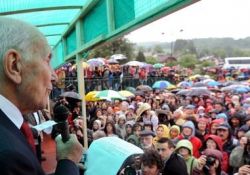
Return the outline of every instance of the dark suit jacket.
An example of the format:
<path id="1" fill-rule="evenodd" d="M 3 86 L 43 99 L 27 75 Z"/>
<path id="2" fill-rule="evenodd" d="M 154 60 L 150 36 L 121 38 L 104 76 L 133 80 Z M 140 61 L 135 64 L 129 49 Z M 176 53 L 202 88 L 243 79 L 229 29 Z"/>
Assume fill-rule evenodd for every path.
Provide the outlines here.
<path id="1" fill-rule="evenodd" d="M 0 109 L 0 174 L 3 175 L 45 175 L 42 169 L 40 164 L 23 134 L 7 117 Z M 58 162 L 56 171 L 54 175 L 78 175 L 79 171 L 76 165 L 72 161 L 68 160 L 62 160 Z"/>

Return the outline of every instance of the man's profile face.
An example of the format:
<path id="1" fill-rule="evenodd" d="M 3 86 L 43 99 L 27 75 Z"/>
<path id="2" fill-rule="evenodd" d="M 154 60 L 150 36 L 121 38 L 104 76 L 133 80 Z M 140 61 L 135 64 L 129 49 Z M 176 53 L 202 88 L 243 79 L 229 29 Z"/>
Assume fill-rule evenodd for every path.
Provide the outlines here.
<path id="1" fill-rule="evenodd" d="M 35 44 L 31 47 L 36 47 L 33 52 L 31 51 L 30 57 L 27 61 L 22 58 L 22 80 L 21 84 L 17 86 L 18 95 L 19 101 L 23 100 L 23 104 L 25 104 L 20 108 L 28 108 L 26 109 L 20 109 L 23 110 L 29 110 L 36 111 L 40 109 L 44 109 L 46 107 L 48 100 L 49 95 L 52 89 L 52 82 L 51 84 L 52 75 L 53 71 L 50 64 L 51 59 L 51 55 L 49 47 L 47 44 L 47 42 L 42 39 L 38 41 L 37 40 L 37 44 Z"/>
<path id="2" fill-rule="evenodd" d="M 156 145 L 156 149 L 160 155 L 163 161 L 164 159 L 164 161 L 167 160 L 169 158 L 174 150 L 174 148 L 169 148 L 168 143 L 157 143 Z"/>

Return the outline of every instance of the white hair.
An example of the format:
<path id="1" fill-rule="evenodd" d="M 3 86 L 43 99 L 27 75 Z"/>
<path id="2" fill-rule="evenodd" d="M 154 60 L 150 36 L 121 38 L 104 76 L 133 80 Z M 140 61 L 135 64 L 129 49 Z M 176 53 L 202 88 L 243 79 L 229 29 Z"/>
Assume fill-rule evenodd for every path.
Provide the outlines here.
<path id="1" fill-rule="evenodd" d="M 23 59 L 28 60 L 30 56 L 34 51 L 34 45 L 39 39 L 43 39 L 44 38 L 42 34 L 34 27 L 27 23 L 15 19 L 3 17 L 0 17 L 0 78 L 3 74 L 3 60 L 4 56 L 9 49 L 14 49 L 18 51 L 22 56 Z"/>

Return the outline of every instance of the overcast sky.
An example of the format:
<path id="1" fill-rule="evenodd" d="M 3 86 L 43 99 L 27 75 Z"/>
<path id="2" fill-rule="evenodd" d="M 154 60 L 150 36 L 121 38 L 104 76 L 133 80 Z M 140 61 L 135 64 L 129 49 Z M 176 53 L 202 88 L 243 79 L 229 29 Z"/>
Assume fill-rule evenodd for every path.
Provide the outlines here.
<path id="1" fill-rule="evenodd" d="M 232 37 L 236 39 L 243 38 L 250 36 L 250 0 L 202 0 L 198 2 L 178 11 L 156 21 L 133 32 L 126 36 L 130 41 L 135 42 L 143 42 L 154 41 L 167 42 L 178 39 L 206 38 L 209 37 Z"/>

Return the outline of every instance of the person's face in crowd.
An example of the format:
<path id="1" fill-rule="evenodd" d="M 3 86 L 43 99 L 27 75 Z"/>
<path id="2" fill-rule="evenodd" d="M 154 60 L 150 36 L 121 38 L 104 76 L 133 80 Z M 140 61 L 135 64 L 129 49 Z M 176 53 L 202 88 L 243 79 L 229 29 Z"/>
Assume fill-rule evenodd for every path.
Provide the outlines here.
<path id="1" fill-rule="evenodd" d="M 156 133 L 157 137 L 161 138 L 163 136 L 164 132 L 164 131 L 163 127 L 158 127 L 156 131 Z"/>
<path id="2" fill-rule="evenodd" d="M 102 103 L 101 107 L 103 108 L 101 109 L 107 109 L 107 104 L 106 103 Z"/>
<path id="3" fill-rule="evenodd" d="M 127 111 L 128 109 L 128 104 L 123 102 L 121 104 L 121 110 L 123 111 Z"/>
<path id="4" fill-rule="evenodd" d="M 214 107 L 216 111 L 222 111 L 223 107 L 219 104 L 215 104 Z"/>
<path id="5" fill-rule="evenodd" d="M 134 135 L 138 137 L 139 139 L 142 128 L 138 126 L 138 127 L 135 128 L 133 134 L 134 132 Z"/>
<path id="6" fill-rule="evenodd" d="M 101 126 L 105 126 L 106 122 L 106 117 L 102 115 L 97 118 L 101 121 Z"/>
<path id="7" fill-rule="evenodd" d="M 20 80 L 18 85 L 16 89 L 17 93 L 17 99 L 23 103 L 19 106 L 20 110 L 25 113 L 31 110 L 35 111 L 40 110 L 45 108 L 47 104 L 49 95 L 52 89 L 52 75 L 54 72 L 50 64 L 51 58 L 51 52 L 49 47 L 46 41 L 41 38 L 40 40 L 33 44 L 32 48 L 30 48 L 29 54 L 29 58 L 25 58 L 28 60 L 24 60 L 22 57 L 18 62 L 21 69 Z M 21 57 L 25 55 L 19 55 Z"/>
<path id="8" fill-rule="evenodd" d="M 109 122 L 106 127 L 107 131 L 107 133 L 113 133 L 113 127 Z"/>
<path id="9" fill-rule="evenodd" d="M 214 140 L 210 139 L 209 138 L 206 142 L 206 144 L 207 148 L 212 149 L 216 149 L 217 146 Z"/>
<path id="10" fill-rule="evenodd" d="M 152 131 L 152 130 L 151 126 L 147 125 L 145 127 L 144 125 L 144 130 L 148 131 Z"/>
<path id="11" fill-rule="evenodd" d="M 132 126 L 129 124 L 127 124 L 126 127 L 126 133 L 128 134 L 132 134 Z"/>
<path id="12" fill-rule="evenodd" d="M 237 137 L 240 139 L 241 138 L 245 135 L 245 132 L 243 131 L 238 131 L 237 133 Z"/>
<path id="13" fill-rule="evenodd" d="M 249 120 L 247 121 L 246 122 L 246 126 L 247 124 L 250 128 L 250 120 Z"/>
<path id="14" fill-rule="evenodd" d="M 170 130 L 170 135 L 171 139 L 176 138 L 178 135 L 178 130 L 174 128 Z"/>
<path id="15" fill-rule="evenodd" d="M 232 118 L 231 121 L 233 127 L 236 127 L 240 125 L 240 123 L 239 119 L 235 118 Z"/>
<path id="16" fill-rule="evenodd" d="M 181 117 L 181 113 L 178 111 L 174 111 L 173 116 L 173 118 L 177 119 Z"/>
<path id="17" fill-rule="evenodd" d="M 141 136 L 140 140 L 142 148 L 142 149 L 146 149 L 151 147 L 153 143 L 153 136 L 151 135 L 147 135 L 149 136 Z"/>
<path id="18" fill-rule="evenodd" d="M 127 121 L 132 120 L 134 119 L 133 114 L 134 113 L 128 112 L 126 115 L 126 117 Z"/>
<path id="19" fill-rule="evenodd" d="M 95 122 L 93 124 L 93 128 L 94 130 L 98 130 L 99 129 L 99 125 Z"/>
<path id="20" fill-rule="evenodd" d="M 183 156 L 185 160 L 189 158 L 190 154 L 189 156 L 189 150 L 186 148 L 183 147 L 179 149 L 178 152 L 179 154 Z"/>
<path id="21" fill-rule="evenodd" d="M 160 170 L 156 167 L 158 166 L 154 164 L 152 165 L 144 165 L 143 162 L 141 166 L 142 174 L 143 175 L 158 175 Z"/>
<path id="22" fill-rule="evenodd" d="M 190 115 L 194 114 L 194 109 L 185 109 L 185 113 L 188 115 Z"/>
<path id="23" fill-rule="evenodd" d="M 98 110 L 96 114 L 97 118 L 101 116 L 102 114 L 101 110 Z"/>
<path id="24" fill-rule="evenodd" d="M 109 114 L 113 114 L 113 109 L 110 105 L 107 109 L 107 113 Z"/>
<path id="25" fill-rule="evenodd" d="M 119 118 L 118 123 L 120 126 L 124 125 L 126 121 L 124 119 L 120 119 Z"/>
<path id="26" fill-rule="evenodd" d="M 192 134 L 192 129 L 188 127 L 184 127 L 182 131 L 183 135 L 187 136 L 191 136 Z"/>
<path id="27" fill-rule="evenodd" d="M 160 155 L 163 161 L 167 160 L 171 155 L 173 153 L 174 149 L 175 148 L 169 148 L 168 143 L 157 143 L 156 145 L 156 149 Z"/>
<path id="28" fill-rule="evenodd" d="M 198 129 L 201 131 L 205 131 L 206 129 L 206 122 L 205 121 L 202 121 L 198 122 Z"/>
<path id="29" fill-rule="evenodd" d="M 113 121 L 114 123 L 114 119 L 112 115 L 108 115 L 107 117 L 107 121 Z"/>
<path id="30" fill-rule="evenodd" d="M 228 129 L 217 129 L 217 135 L 221 137 L 223 141 L 226 141 L 227 140 L 229 136 L 229 132 Z"/>
<path id="31" fill-rule="evenodd" d="M 211 126 L 211 134 L 216 134 L 216 129 L 218 128 L 219 124 L 217 123 L 213 123 Z"/>

